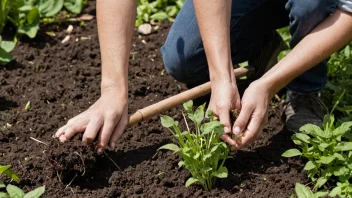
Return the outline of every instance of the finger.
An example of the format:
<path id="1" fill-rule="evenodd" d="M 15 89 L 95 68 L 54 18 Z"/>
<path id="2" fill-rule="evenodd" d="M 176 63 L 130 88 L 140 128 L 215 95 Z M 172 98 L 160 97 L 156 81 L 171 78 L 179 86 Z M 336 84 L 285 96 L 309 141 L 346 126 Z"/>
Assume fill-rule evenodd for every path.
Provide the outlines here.
<path id="1" fill-rule="evenodd" d="M 62 135 L 64 134 L 64 129 L 68 126 L 65 125 L 63 126 L 57 130 L 56 134 L 55 132 L 55 137 L 58 138 Z"/>
<path id="2" fill-rule="evenodd" d="M 238 134 L 245 130 L 246 127 L 248 123 L 253 112 L 253 109 L 248 105 L 243 105 L 239 115 L 235 122 L 234 126 L 233 127 L 233 132 L 234 134 Z"/>
<path id="3" fill-rule="evenodd" d="M 224 129 L 225 133 L 231 133 L 231 126 L 230 115 L 229 110 L 221 110 L 219 114 L 220 122 L 224 125 Z"/>
<path id="4" fill-rule="evenodd" d="M 86 128 L 89 121 L 88 119 L 83 119 L 79 120 L 74 123 L 66 125 L 66 127 L 62 130 L 64 130 L 64 134 L 60 136 L 60 140 L 64 140 L 61 142 L 63 142 L 70 139 L 76 134 L 82 132 L 84 132 Z"/>
<path id="5" fill-rule="evenodd" d="M 108 118 L 109 119 L 105 119 L 101 131 L 99 135 L 98 146 L 97 151 L 98 153 L 102 153 L 105 149 L 109 141 L 113 131 L 116 125 L 116 121 L 115 123 L 114 119 Z"/>
<path id="6" fill-rule="evenodd" d="M 87 127 L 84 134 L 83 135 L 82 142 L 85 143 L 89 143 L 93 142 L 101 128 L 103 124 L 102 118 L 94 118 L 96 119 L 91 119 L 87 126 Z"/>
<path id="7" fill-rule="evenodd" d="M 128 123 L 127 109 L 126 108 L 126 113 L 123 114 L 126 114 L 122 116 L 120 121 L 115 128 L 113 133 L 110 139 L 110 143 L 109 145 L 111 149 L 114 149 L 116 145 L 117 140 L 122 136 L 123 132 L 125 129 Z"/>
<path id="8" fill-rule="evenodd" d="M 239 144 L 228 135 L 226 134 L 219 137 L 225 142 L 234 147 L 237 147 L 238 145 Z"/>
<path id="9" fill-rule="evenodd" d="M 255 113 L 253 116 L 253 117 L 247 127 L 247 128 L 239 142 L 239 147 L 242 147 L 247 145 L 253 142 L 258 138 L 259 138 L 265 125 L 265 113 Z"/>

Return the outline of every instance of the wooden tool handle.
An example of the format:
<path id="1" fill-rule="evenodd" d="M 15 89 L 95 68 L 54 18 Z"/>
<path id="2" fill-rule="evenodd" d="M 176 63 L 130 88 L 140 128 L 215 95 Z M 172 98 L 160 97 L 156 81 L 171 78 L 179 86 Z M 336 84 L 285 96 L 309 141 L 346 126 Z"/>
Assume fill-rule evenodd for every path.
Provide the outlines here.
<path id="1" fill-rule="evenodd" d="M 205 95 L 211 92 L 211 87 L 210 82 L 208 82 L 203 84 L 183 92 L 176 95 L 163 100 L 159 102 L 139 110 L 135 113 L 130 116 L 128 126 L 131 126 L 149 118 L 159 114 L 173 108 L 186 102 L 190 100 L 193 100 L 197 98 Z M 236 78 L 239 78 L 245 76 L 251 68 L 238 68 L 234 70 L 234 71 Z"/>

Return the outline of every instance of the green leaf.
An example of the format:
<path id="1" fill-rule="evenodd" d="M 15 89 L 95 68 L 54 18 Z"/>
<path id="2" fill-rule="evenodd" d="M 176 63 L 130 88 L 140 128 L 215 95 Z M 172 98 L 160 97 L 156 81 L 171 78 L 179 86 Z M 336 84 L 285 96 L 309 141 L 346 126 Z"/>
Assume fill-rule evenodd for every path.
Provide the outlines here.
<path id="1" fill-rule="evenodd" d="M 40 17 L 39 14 L 38 6 L 34 6 L 29 12 L 27 15 L 27 21 L 29 25 L 38 23 L 39 24 Z"/>
<path id="2" fill-rule="evenodd" d="M 313 169 L 316 168 L 316 167 L 312 161 L 308 161 L 305 166 L 304 169 L 305 170 L 307 170 L 308 171 Z"/>
<path id="3" fill-rule="evenodd" d="M 334 115 L 328 114 L 324 116 L 323 122 L 323 126 L 325 130 L 334 130 L 334 125 L 335 119 Z"/>
<path id="4" fill-rule="evenodd" d="M 0 48 L 4 49 L 6 52 L 11 52 L 14 48 L 16 44 L 15 42 L 11 41 L 6 41 L 2 40 L 0 43 Z"/>
<path id="5" fill-rule="evenodd" d="M 83 1 L 81 0 L 65 0 L 64 5 L 66 9 L 73 13 L 77 14 L 81 13 L 83 6 Z"/>
<path id="6" fill-rule="evenodd" d="M 6 165 L 8 166 L 0 166 L 0 174 L 11 168 L 11 165 Z"/>
<path id="7" fill-rule="evenodd" d="M 162 21 L 169 18 L 169 17 L 166 12 L 161 12 L 163 11 L 156 13 L 150 16 L 151 19 L 156 19 L 154 20 Z"/>
<path id="8" fill-rule="evenodd" d="M 336 158 L 333 156 L 321 156 L 321 158 L 317 161 L 320 163 L 325 164 L 329 164 Z"/>
<path id="9" fill-rule="evenodd" d="M 195 158 L 195 160 L 199 158 L 200 154 L 198 151 L 193 157 L 194 160 Z"/>
<path id="10" fill-rule="evenodd" d="M 320 177 L 317 181 L 314 187 L 314 189 L 317 189 L 323 186 L 327 181 L 327 179 L 323 177 Z"/>
<path id="11" fill-rule="evenodd" d="M 45 190 L 45 186 L 41 186 L 43 187 L 39 187 L 34 190 L 31 191 L 26 194 L 25 194 L 24 198 L 38 198 L 42 195 L 44 194 Z"/>
<path id="12" fill-rule="evenodd" d="M 320 127 L 316 125 L 310 124 L 306 124 L 300 128 L 300 131 L 305 132 L 307 133 L 315 136 L 326 137 L 324 133 Z M 307 139 L 307 137 L 302 137 L 305 139 Z M 299 133 L 295 135 L 301 134 L 303 133 Z M 310 139 L 309 137 L 308 135 L 308 139 Z M 307 143 L 309 143 L 308 141 Z"/>
<path id="13" fill-rule="evenodd" d="M 0 65 L 5 65 L 11 61 L 13 60 L 13 58 L 11 54 L 10 54 L 2 48 L 0 46 Z"/>
<path id="14" fill-rule="evenodd" d="M 296 193 L 298 197 L 299 198 L 311 198 L 313 194 L 307 187 L 301 184 L 297 183 L 296 182 L 295 189 Z"/>
<path id="15" fill-rule="evenodd" d="M 347 45 L 344 50 L 345 57 L 349 58 L 351 53 L 351 51 L 349 45 Z"/>
<path id="16" fill-rule="evenodd" d="M 159 148 L 158 150 L 163 149 L 173 151 L 176 153 L 176 152 L 180 151 L 180 148 L 175 144 L 170 144 L 172 143 L 168 144 L 167 144 Z"/>
<path id="17" fill-rule="evenodd" d="M 0 198 L 10 198 L 8 194 L 4 192 L 0 192 Z"/>
<path id="18" fill-rule="evenodd" d="M 349 174 L 350 170 L 347 168 L 343 166 L 335 168 L 334 173 L 332 173 L 336 176 L 341 176 Z"/>
<path id="19" fill-rule="evenodd" d="M 320 192 L 316 192 L 313 197 L 313 198 L 317 198 L 324 197 L 327 195 L 328 195 L 329 192 L 327 191 L 318 191 Z"/>
<path id="20" fill-rule="evenodd" d="M 64 0 L 39 0 L 39 8 L 40 16 L 43 17 L 51 17 L 57 14 L 62 8 L 64 4 Z"/>
<path id="21" fill-rule="evenodd" d="M 202 160 L 205 161 L 213 155 L 211 153 L 207 153 L 209 154 L 204 155 Z"/>
<path id="22" fill-rule="evenodd" d="M 336 147 L 336 149 L 335 147 L 336 151 L 348 151 L 352 150 L 352 142 L 341 142 L 343 143 L 339 143 Z"/>
<path id="23" fill-rule="evenodd" d="M 184 103 L 183 106 L 185 110 L 189 113 L 193 113 L 193 101 L 191 100 L 189 101 Z"/>
<path id="24" fill-rule="evenodd" d="M 343 157 L 342 155 L 338 153 L 334 153 L 334 157 L 339 160 L 344 161 L 345 161 L 344 155 Z"/>
<path id="25" fill-rule="evenodd" d="M 291 157 L 303 155 L 302 154 L 298 149 L 291 149 L 286 151 L 281 155 L 284 157 Z"/>
<path id="26" fill-rule="evenodd" d="M 341 187 L 338 186 L 334 188 L 329 194 L 330 197 L 336 197 L 337 196 L 340 191 L 341 193 Z"/>
<path id="27" fill-rule="evenodd" d="M 199 182 L 199 180 L 192 177 L 190 178 L 186 181 L 186 182 L 185 186 L 188 187 L 192 184 L 196 182 Z"/>
<path id="28" fill-rule="evenodd" d="M 352 122 L 344 122 L 341 126 L 337 128 L 333 131 L 333 135 L 336 136 L 342 135 L 349 131 L 350 131 L 352 124 Z"/>
<path id="29" fill-rule="evenodd" d="M 205 117 L 210 119 L 212 121 L 214 116 L 214 112 L 211 110 L 207 110 L 206 113 Z"/>
<path id="30" fill-rule="evenodd" d="M 228 171 L 226 167 L 220 167 L 217 171 L 212 173 L 212 177 L 213 176 L 220 178 L 227 178 L 228 174 Z"/>
<path id="31" fill-rule="evenodd" d="M 181 167 L 186 163 L 183 161 L 179 161 L 178 164 L 179 167 Z"/>
<path id="32" fill-rule="evenodd" d="M 9 184 L 6 189 L 11 198 L 24 198 L 25 193 L 19 188 L 13 185 Z"/>
<path id="33" fill-rule="evenodd" d="M 216 128 L 220 128 L 223 129 L 223 124 L 222 124 L 218 121 L 214 121 L 206 123 L 201 126 L 201 130 L 203 133 L 201 134 L 206 134 L 210 133 L 216 129 Z"/>
<path id="34" fill-rule="evenodd" d="M 0 166 L 0 174 L 2 173 L 7 175 L 9 177 L 17 182 L 21 181 L 20 180 L 17 174 L 12 170 L 10 165 L 6 166 Z"/>
<path id="35" fill-rule="evenodd" d="M 163 127 L 169 128 L 173 126 L 175 122 L 170 116 L 166 116 L 164 115 L 160 117 L 161 119 L 161 123 Z"/>
<path id="36" fill-rule="evenodd" d="M 30 38 L 34 38 L 36 35 L 39 29 L 39 21 L 37 21 L 37 22 L 30 25 L 25 25 L 18 27 L 18 33 L 27 35 Z"/>
<path id="37" fill-rule="evenodd" d="M 5 188 L 6 186 L 3 181 L 0 181 L 0 188 Z"/>
<path id="38" fill-rule="evenodd" d="M 196 122 L 199 127 L 204 118 L 204 112 L 205 104 L 204 104 L 200 106 L 199 106 L 194 113 L 194 122 Z"/>
<path id="39" fill-rule="evenodd" d="M 310 143 L 310 139 L 311 139 L 308 135 L 301 133 L 297 133 L 292 136 L 294 136 L 298 139 L 306 143 Z"/>

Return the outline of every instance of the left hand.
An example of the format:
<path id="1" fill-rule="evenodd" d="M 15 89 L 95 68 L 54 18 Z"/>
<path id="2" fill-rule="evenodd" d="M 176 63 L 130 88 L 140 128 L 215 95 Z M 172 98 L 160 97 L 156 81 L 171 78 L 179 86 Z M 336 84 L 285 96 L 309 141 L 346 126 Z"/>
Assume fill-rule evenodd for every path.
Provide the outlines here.
<path id="1" fill-rule="evenodd" d="M 268 122 L 268 108 L 271 97 L 270 90 L 268 86 L 263 82 L 259 80 L 252 82 L 245 92 L 242 98 L 241 103 L 241 110 L 239 115 L 234 124 L 233 129 L 233 133 L 237 134 L 239 133 L 243 133 L 241 138 L 237 140 L 235 144 L 231 144 L 234 149 L 239 149 L 244 146 L 248 144 L 253 142 L 261 136 L 263 129 Z"/>

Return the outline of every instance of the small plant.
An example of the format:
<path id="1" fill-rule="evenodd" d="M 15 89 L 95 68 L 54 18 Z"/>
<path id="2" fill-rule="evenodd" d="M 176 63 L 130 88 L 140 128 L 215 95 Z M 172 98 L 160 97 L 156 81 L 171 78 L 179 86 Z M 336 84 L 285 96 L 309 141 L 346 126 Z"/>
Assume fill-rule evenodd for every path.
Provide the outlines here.
<path id="1" fill-rule="evenodd" d="M 155 20 L 159 21 L 168 20 L 173 21 L 175 17 L 183 5 L 184 1 L 185 0 L 156 0 L 152 1 L 146 0 L 138 0 L 137 14 L 136 21 L 136 26 L 139 26 L 144 23 L 150 22 L 151 20 Z"/>
<path id="2" fill-rule="evenodd" d="M 318 189 L 328 182 L 330 185 L 335 186 L 332 190 L 330 195 L 338 195 L 341 197 L 346 197 L 346 192 L 352 193 L 352 187 L 349 182 L 349 180 L 352 176 L 352 134 L 351 132 L 352 122 L 345 122 L 340 126 L 336 128 L 334 124 L 335 120 L 333 115 L 329 114 L 324 117 L 323 125 L 323 129 L 318 126 L 311 124 L 307 124 L 300 128 L 301 133 L 297 133 L 292 136 L 293 142 L 300 147 L 301 150 L 295 149 L 291 149 L 283 153 L 284 157 L 302 156 L 309 159 L 304 168 L 308 173 L 308 176 L 315 184 L 313 191 Z"/>
<path id="3" fill-rule="evenodd" d="M 161 116 L 161 124 L 169 130 L 173 135 L 176 144 L 168 144 L 161 147 L 160 149 L 165 149 L 170 150 L 178 154 L 183 160 L 178 163 L 179 167 L 184 167 L 193 175 L 186 182 L 186 187 L 187 187 L 194 183 L 199 183 L 203 186 L 205 190 L 211 190 L 214 186 L 217 178 L 226 178 L 228 175 L 228 171 L 226 167 L 224 167 L 225 160 L 229 158 L 229 146 L 220 140 L 220 135 L 224 134 L 223 125 L 218 121 L 213 120 L 213 112 L 208 110 L 205 115 L 204 109 L 206 104 L 198 107 L 194 112 L 192 100 L 183 104 L 183 105 L 188 114 L 188 118 L 193 122 L 194 128 L 190 129 L 186 117 L 183 113 L 184 120 L 187 127 L 187 131 L 181 132 L 179 127 L 179 123 L 168 116 Z M 209 121 L 205 121 L 205 117 L 209 119 Z"/>
<path id="4" fill-rule="evenodd" d="M 48 20 L 48 17 L 53 17 L 56 15 L 64 8 L 70 12 L 77 14 L 81 12 L 84 4 L 84 0 L 1 0 L 0 5 L 0 34 L 1 34 L 5 26 L 11 24 L 15 29 L 15 35 L 13 35 L 13 40 L 5 41 L 0 38 L 0 65 L 5 65 L 14 58 L 9 54 L 15 46 L 19 37 L 25 35 L 30 38 L 34 38 L 37 34 L 41 20 L 41 19 Z"/>
<path id="5" fill-rule="evenodd" d="M 296 191 L 297 198 L 316 198 L 325 197 L 330 192 L 326 191 L 321 191 L 314 193 L 308 188 L 302 184 L 298 183 L 296 183 L 295 188 L 295 193 Z M 294 194 L 293 196 L 292 194 L 291 198 L 295 198 Z"/>
<path id="6" fill-rule="evenodd" d="M 16 186 L 9 184 L 6 186 L 3 181 L 0 180 L 0 198 L 39 198 L 45 191 L 45 186 L 39 187 L 27 193 L 24 193 L 24 191 Z M 20 180 L 16 173 L 12 170 L 10 165 L 4 166 L 0 165 L 0 175 L 3 174 L 7 175 L 9 177 L 14 180 L 14 181 L 19 182 Z M 2 192 L 2 190 L 5 190 L 6 188 L 6 192 Z"/>

